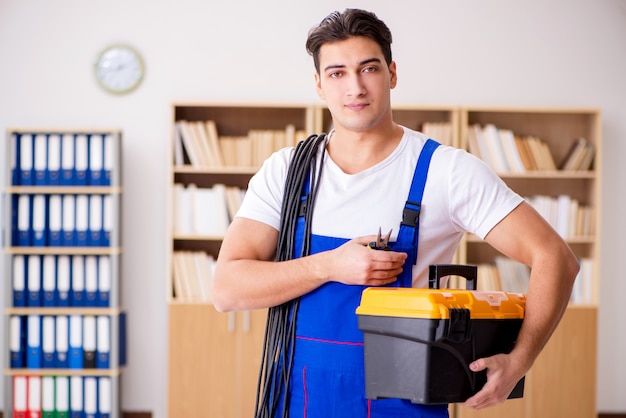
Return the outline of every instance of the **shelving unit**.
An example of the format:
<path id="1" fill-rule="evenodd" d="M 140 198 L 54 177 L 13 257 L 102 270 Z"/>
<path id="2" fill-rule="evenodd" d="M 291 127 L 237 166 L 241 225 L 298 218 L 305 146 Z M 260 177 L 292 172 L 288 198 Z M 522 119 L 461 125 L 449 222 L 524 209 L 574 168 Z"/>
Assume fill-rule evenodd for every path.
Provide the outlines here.
<path id="1" fill-rule="evenodd" d="M 601 202 L 601 166 L 602 162 L 601 113 L 596 109 L 526 108 L 469 107 L 460 110 L 461 147 L 468 149 L 468 134 L 473 124 L 493 124 L 499 128 L 512 130 L 517 135 L 532 135 L 546 142 L 557 164 L 563 160 L 572 142 L 579 137 L 584 137 L 595 146 L 595 156 L 591 170 L 576 172 L 558 170 L 544 171 L 532 171 L 520 174 L 499 173 L 502 179 L 523 197 L 538 195 L 552 196 L 567 195 L 584 205 L 592 207 L 595 212 L 591 234 L 584 236 L 569 236 L 565 238 L 577 257 L 591 259 L 592 265 L 590 299 L 583 303 L 571 303 L 553 336 L 536 361 L 527 377 L 524 398 L 517 400 L 509 400 L 500 406 L 477 412 L 457 405 L 455 413 L 457 418 L 499 417 L 524 418 L 543 416 L 561 416 L 587 418 L 596 416 L 597 311 L 599 305 L 600 225 L 599 209 Z M 473 236 L 467 236 L 459 247 L 460 262 L 470 264 L 491 263 L 499 254 L 487 244 Z"/>
<path id="2" fill-rule="evenodd" d="M 121 308 L 120 289 L 121 242 L 120 235 L 121 193 L 121 131 L 114 129 L 8 129 L 5 147 L 5 169 L 3 235 L 6 342 L 4 349 L 8 362 L 5 371 L 5 415 L 37 413 L 45 417 L 52 413 L 69 413 L 79 409 L 86 413 L 102 413 L 113 418 L 120 418 L 120 374 L 126 361 L 125 346 L 125 314 Z"/>

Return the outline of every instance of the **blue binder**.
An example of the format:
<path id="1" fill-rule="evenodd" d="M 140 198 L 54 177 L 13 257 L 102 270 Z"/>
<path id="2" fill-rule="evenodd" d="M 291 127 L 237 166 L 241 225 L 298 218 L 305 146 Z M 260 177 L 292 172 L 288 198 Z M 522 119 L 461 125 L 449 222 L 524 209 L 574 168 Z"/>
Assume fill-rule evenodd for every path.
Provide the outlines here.
<path id="1" fill-rule="evenodd" d="M 84 399 L 83 380 L 83 376 L 70 376 L 70 418 L 84 418 Z"/>
<path id="2" fill-rule="evenodd" d="M 88 246 L 98 247 L 102 245 L 103 231 L 103 195 L 89 195 L 89 226 L 88 231 L 89 235 L 88 240 Z"/>
<path id="3" fill-rule="evenodd" d="M 110 294 L 112 281 L 111 270 L 111 260 L 110 256 L 100 255 L 98 260 L 98 290 L 97 301 L 96 305 L 100 307 L 110 307 Z"/>
<path id="4" fill-rule="evenodd" d="M 60 134 L 54 133 L 48 134 L 48 145 L 47 152 L 48 150 L 47 169 L 47 184 L 51 186 L 56 186 L 61 184 L 61 138 Z"/>
<path id="5" fill-rule="evenodd" d="M 10 368 L 24 368 L 26 364 L 27 331 L 26 322 L 26 317 L 22 316 L 11 316 L 9 322 L 10 344 Z"/>
<path id="6" fill-rule="evenodd" d="M 73 255 L 71 259 L 71 306 L 85 306 L 85 275 L 84 256 L 78 255 Z"/>
<path id="7" fill-rule="evenodd" d="M 47 246 L 47 237 L 46 220 L 47 216 L 46 211 L 46 196 L 42 194 L 33 195 L 32 206 L 32 246 Z"/>
<path id="8" fill-rule="evenodd" d="M 36 369 L 41 368 L 42 362 L 41 333 L 41 319 L 39 315 L 27 315 L 27 351 L 26 364 L 27 368 Z"/>
<path id="9" fill-rule="evenodd" d="M 27 272 L 26 259 L 24 255 L 18 255 L 12 255 L 12 271 L 11 275 L 12 277 L 13 299 L 13 307 L 22 307 L 26 306 L 26 294 Z"/>
<path id="10" fill-rule="evenodd" d="M 42 306 L 41 283 L 41 255 L 28 255 L 27 266 L 26 272 L 27 276 L 27 283 L 28 295 L 27 306 L 32 307 L 37 307 Z"/>
<path id="11" fill-rule="evenodd" d="M 96 320 L 97 322 L 97 339 L 96 362 L 96 368 L 103 369 L 108 369 L 110 366 L 110 354 L 111 332 L 111 328 L 110 324 L 111 318 L 107 316 L 98 316 Z"/>
<path id="12" fill-rule="evenodd" d="M 71 293 L 71 256 L 67 255 L 59 255 L 57 258 L 57 274 L 56 278 L 57 288 L 57 306 L 62 307 L 70 306 L 71 302 L 70 291 Z"/>
<path id="13" fill-rule="evenodd" d="M 63 206 L 63 197 L 60 195 L 50 195 L 48 198 L 48 229 L 47 227 L 48 235 L 48 245 L 52 247 L 57 247 L 62 245 Z"/>
<path id="14" fill-rule="evenodd" d="M 85 306 L 92 307 L 97 307 L 98 285 L 98 257 L 93 255 L 85 256 Z"/>
<path id="15" fill-rule="evenodd" d="M 79 315 L 71 315 L 69 318 L 69 349 L 68 368 L 73 369 L 83 369 L 83 335 L 82 331 L 83 323 L 83 318 Z"/>
<path id="16" fill-rule="evenodd" d="M 48 254 L 43 256 L 42 265 L 42 306 L 47 307 L 57 307 L 57 293 L 56 278 L 57 274 L 56 257 Z"/>
<path id="17" fill-rule="evenodd" d="M 42 353 L 42 368 L 55 368 L 55 362 L 56 358 L 55 349 L 55 317 L 46 315 L 41 318 L 41 333 L 42 337 L 41 341 Z"/>
<path id="18" fill-rule="evenodd" d="M 20 185 L 20 146 L 19 137 L 17 133 L 12 133 L 11 136 L 10 153 L 11 151 L 11 185 Z"/>
<path id="19" fill-rule="evenodd" d="M 42 186 L 46 185 L 48 175 L 47 174 L 47 138 L 46 134 L 39 133 L 34 135 L 33 162 L 33 167 L 34 177 L 33 184 L 37 186 Z"/>
<path id="20" fill-rule="evenodd" d="M 112 176 L 115 162 L 116 158 L 116 151 L 119 143 L 117 140 L 116 142 L 117 136 L 112 134 L 107 134 L 104 138 L 103 170 L 103 180 L 102 185 L 109 186 L 112 184 Z"/>
<path id="21" fill-rule="evenodd" d="M 83 316 L 83 367 L 87 369 L 94 368 L 96 367 L 96 346 L 97 344 L 96 339 L 97 335 L 96 324 L 96 318 L 93 316 Z"/>
<path id="22" fill-rule="evenodd" d="M 98 186 L 104 184 L 104 139 L 102 134 L 91 134 L 89 137 L 89 184 Z"/>
<path id="23" fill-rule="evenodd" d="M 32 246 L 32 232 L 31 228 L 32 210 L 31 211 L 32 203 L 32 195 L 18 195 L 17 225 L 17 246 Z"/>
<path id="24" fill-rule="evenodd" d="M 79 247 L 84 247 L 88 245 L 89 210 L 89 199 L 87 195 L 76 195 L 75 210 L 75 219 L 76 241 L 75 245 Z"/>
<path id="25" fill-rule="evenodd" d="M 88 138 L 86 134 L 76 134 L 75 137 L 74 150 L 75 154 L 74 167 L 74 185 L 81 186 L 88 185 L 88 172 L 89 150 Z"/>
<path id="26" fill-rule="evenodd" d="M 62 229 L 63 233 L 62 238 L 62 246 L 76 246 L 76 239 L 75 216 L 75 195 L 63 195 L 62 202 L 62 209 L 63 213 L 62 222 Z"/>
<path id="27" fill-rule="evenodd" d="M 69 316 L 57 316 L 56 319 L 55 352 L 55 363 L 57 368 L 69 368 Z"/>
<path id="28" fill-rule="evenodd" d="M 61 176 L 60 183 L 65 186 L 69 186 L 74 185 L 75 169 L 75 139 L 73 134 L 66 133 L 62 135 L 61 140 Z"/>
<path id="29" fill-rule="evenodd" d="M 20 157 L 19 162 L 19 184 L 23 186 L 33 185 L 33 165 L 34 161 L 33 148 L 34 148 L 33 135 L 24 133 L 19 135 L 19 153 Z"/>

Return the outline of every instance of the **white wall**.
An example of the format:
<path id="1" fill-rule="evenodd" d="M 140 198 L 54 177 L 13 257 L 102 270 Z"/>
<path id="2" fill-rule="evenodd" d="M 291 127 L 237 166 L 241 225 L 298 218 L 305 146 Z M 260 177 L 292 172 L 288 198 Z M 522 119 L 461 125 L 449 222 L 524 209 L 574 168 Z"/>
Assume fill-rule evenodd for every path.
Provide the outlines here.
<path id="1" fill-rule="evenodd" d="M 242 101 L 311 102 L 316 100 L 312 82 L 313 67 L 303 47 L 307 30 L 332 10 L 355 6 L 345 1 L 236 0 L 229 2 L 182 0 L 107 0 L 79 1 L 0 0 L 0 129 L 25 126 L 72 127 L 76 126 L 121 127 L 124 133 L 123 303 L 129 314 L 129 364 L 123 375 L 123 410 L 153 412 L 155 418 L 166 416 L 167 359 L 166 254 L 166 200 L 169 133 L 172 101 Z M 396 103 L 463 105 L 504 105 L 600 107 L 603 112 L 604 152 L 603 250 L 599 356 L 598 410 L 604 412 L 626 412 L 626 400 L 622 392 L 626 384 L 626 336 L 621 307 L 626 290 L 621 255 L 626 228 L 624 187 L 626 148 L 626 2 L 619 0 L 438 1 L 408 0 L 389 2 L 362 0 L 356 6 L 374 10 L 394 32 L 394 57 L 398 62 L 399 84 L 393 96 Z M 91 65 L 97 52 L 112 42 L 129 42 L 142 52 L 147 66 L 146 80 L 136 92 L 124 97 L 113 97 L 97 88 Z"/>

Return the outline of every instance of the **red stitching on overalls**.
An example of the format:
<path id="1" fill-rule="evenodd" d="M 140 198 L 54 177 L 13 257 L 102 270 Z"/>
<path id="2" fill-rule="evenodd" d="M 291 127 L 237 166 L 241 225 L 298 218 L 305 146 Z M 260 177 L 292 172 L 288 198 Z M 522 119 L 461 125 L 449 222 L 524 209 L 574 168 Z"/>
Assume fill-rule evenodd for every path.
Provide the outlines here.
<path id="1" fill-rule="evenodd" d="M 368 399 L 367 404 L 367 418 L 371 418 L 371 400 Z"/>
<path id="2" fill-rule="evenodd" d="M 303 387 L 304 395 L 303 414 L 303 418 L 306 418 L 307 414 L 308 404 L 308 394 L 306 382 L 306 365 L 303 369 Z"/>
<path id="3" fill-rule="evenodd" d="M 317 338 L 302 336 L 296 336 L 297 340 L 298 339 L 317 342 L 324 343 L 343 345 L 358 346 L 363 346 L 364 344 L 365 343 L 359 342 L 340 341 L 334 340 L 330 340 Z"/>

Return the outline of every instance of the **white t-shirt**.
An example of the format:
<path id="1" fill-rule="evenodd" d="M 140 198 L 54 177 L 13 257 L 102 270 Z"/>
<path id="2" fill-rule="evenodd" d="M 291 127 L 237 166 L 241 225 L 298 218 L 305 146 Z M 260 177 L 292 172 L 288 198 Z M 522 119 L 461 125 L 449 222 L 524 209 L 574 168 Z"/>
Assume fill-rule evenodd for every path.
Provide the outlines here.
<path id="1" fill-rule="evenodd" d="M 460 240 L 466 231 L 484 238 L 493 227 L 522 202 L 522 198 L 508 187 L 483 161 L 461 149 L 441 145 L 435 151 L 431 161 L 421 206 L 417 264 L 413 269 L 413 287 L 428 287 L 428 265 L 450 263 Z M 385 160 L 357 174 L 345 174 L 326 153 L 324 158 L 322 175 L 314 208 L 312 226 L 312 234 L 351 239 L 360 236 L 377 234 L 380 226 L 384 235 L 392 228 L 391 242 L 395 241 L 418 158 L 427 136 L 404 127 L 404 134 L 398 146 Z M 286 175 L 293 148 L 285 148 L 273 154 L 251 180 L 243 202 L 237 216 L 262 222 L 278 230 L 280 225 L 280 213 Z"/>

